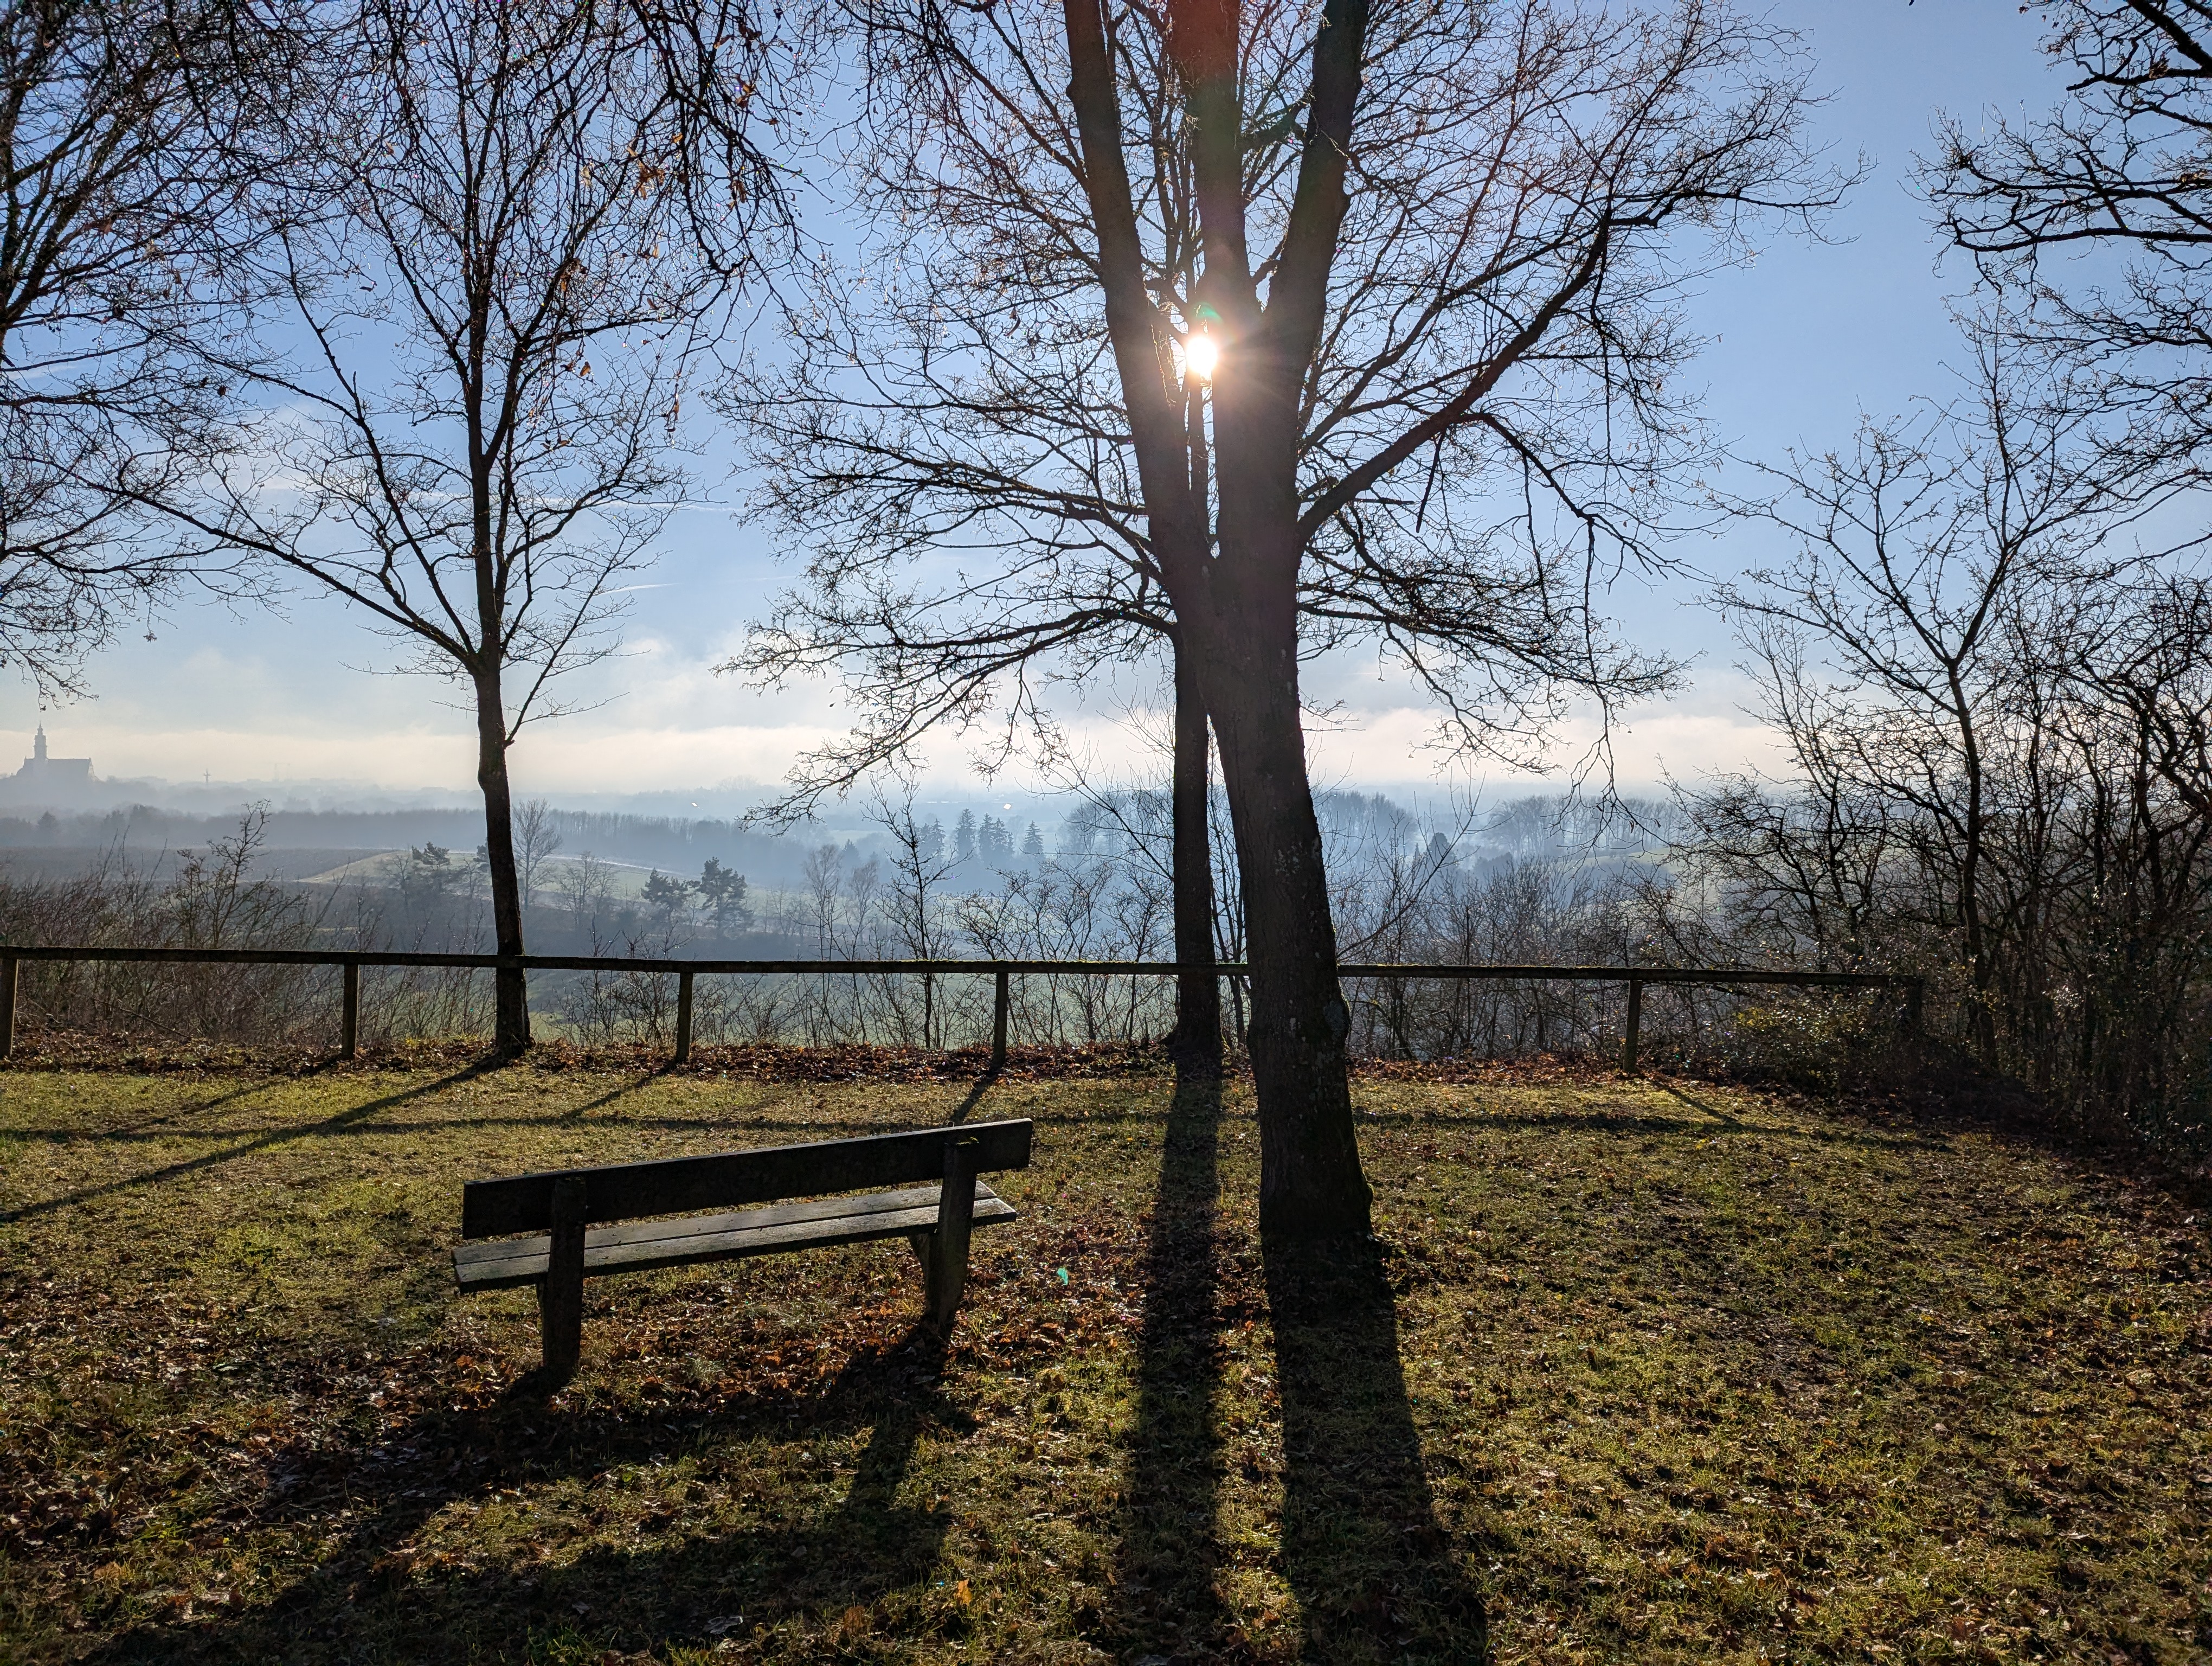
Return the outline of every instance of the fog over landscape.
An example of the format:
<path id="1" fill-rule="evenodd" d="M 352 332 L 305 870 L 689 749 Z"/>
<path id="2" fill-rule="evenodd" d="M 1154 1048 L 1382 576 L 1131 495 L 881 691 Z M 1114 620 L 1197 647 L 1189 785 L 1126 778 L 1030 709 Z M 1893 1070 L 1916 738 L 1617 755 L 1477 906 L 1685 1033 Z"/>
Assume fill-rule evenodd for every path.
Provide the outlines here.
<path id="1" fill-rule="evenodd" d="M 1823 241 L 1771 235 L 1750 266 L 1719 271 L 1689 287 L 1686 319 L 1707 341 L 1689 370 L 1717 441 L 1764 460 L 1794 445 L 1818 451 L 1848 441 L 1862 414 L 1884 418 L 1948 395 L 1964 359 L 1948 307 L 1971 287 L 1971 267 L 1945 250 L 1911 182 L 1917 157 L 1932 151 L 1935 112 L 2042 104 L 2057 80 L 2002 0 L 1942 5 L 1838 7 L 1796 0 L 1772 9 L 1775 22 L 1802 31 L 1825 102 L 1811 112 L 1814 137 L 1841 167 L 1863 155 L 1869 173 L 1822 226 Z M 434 684 L 387 674 L 386 651 L 349 611 L 296 590 L 275 629 L 257 607 L 196 601 L 187 589 L 89 660 L 82 682 L 92 697 L 46 709 L 20 684 L 0 699 L 0 757 L 25 756 L 41 717 L 107 776 L 164 808 L 251 803 L 367 806 L 474 800 L 470 726 Z M 691 501 L 663 527 L 647 566 L 627 581 L 623 654 L 580 674 L 572 695 L 577 714 L 527 728 L 512 752 L 518 793 L 575 807 L 731 818 L 771 797 L 797 754 L 838 731 L 838 694 L 821 682 L 770 693 L 717 672 L 793 568 L 769 531 L 740 514 L 757 484 L 724 435 L 708 428 Z M 1729 623 L 1706 605 L 1709 581 L 1770 557 L 1774 529 L 1720 520 L 1669 547 L 1682 570 L 1655 579 L 1629 569 L 1598 603 L 1631 642 L 1694 660 L 1686 687 L 1622 714 L 1613 766 L 1628 790 L 1651 793 L 1668 775 L 1780 762 L 1737 672 Z M 1310 745 L 1318 782 L 1425 800 L 1558 789 L 1431 751 L 1435 715 L 1397 672 L 1342 653 L 1309 664 Z M 1119 678 L 1051 690 L 1053 712 L 1100 776 L 1132 781 L 1164 765 L 1121 720 L 1127 710 L 1161 708 L 1160 666 L 1135 664 Z M 965 781 L 972 745 L 946 734 L 922 749 L 933 797 L 984 803 L 994 789 Z M 1553 754 L 1562 775 L 1576 767 L 1596 727 L 1584 715 Z M 834 204 L 802 191 L 799 207 L 834 229 Z M 1049 787 L 1018 759 L 1006 784 L 1042 793 Z"/>

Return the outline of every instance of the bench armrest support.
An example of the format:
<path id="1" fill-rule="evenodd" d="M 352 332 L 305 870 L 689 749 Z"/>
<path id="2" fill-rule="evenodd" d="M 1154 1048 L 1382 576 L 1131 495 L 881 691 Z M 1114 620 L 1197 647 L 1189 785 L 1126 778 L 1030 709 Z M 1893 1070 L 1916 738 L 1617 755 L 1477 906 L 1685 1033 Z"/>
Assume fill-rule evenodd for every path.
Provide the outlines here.
<path id="1" fill-rule="evenodd" d="M 973 1137 L 951 1140 L 946 1146 L 945 1177 L 940 1195 L 938 1222 L 927 1264 L 925 1308 L 927 1323 L 941 1334 L 949 1334 L 964 1291 L 969 1264 L 974 1205 L 974 1192 L 981 1147 Z"/>
<path id="2" fill-rule="evenodd" d="M 573 1376 L 580 1359 L 582 1311 L 587 1190 L 586 1180 L 578 1177 L 562 1177 L 553 1183 L 548 1268 L 539 1287 L 542 1347 L 544 1369 L 555 1379 L 563 1381 Z"/>

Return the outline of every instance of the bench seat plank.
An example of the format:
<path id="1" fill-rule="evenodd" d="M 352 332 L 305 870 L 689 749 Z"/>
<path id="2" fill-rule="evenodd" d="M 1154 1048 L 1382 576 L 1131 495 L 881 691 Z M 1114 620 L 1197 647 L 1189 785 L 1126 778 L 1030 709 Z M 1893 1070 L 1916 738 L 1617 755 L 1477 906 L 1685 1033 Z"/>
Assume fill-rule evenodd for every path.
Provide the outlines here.
<path id="1" fill-rule="evenodd" d="M 589 1228 L 585 1237 L 585 1277 L 872 1241 L 934 1230 L 938 1225 L 940 1187 L 920 1186 L 866 1195 L 823 1199 L 751 1210 Z M 453 1254 L 457 1282 L 464 1292 L 538 1284 L 547 1272 L 550 1237 L 539 1234 L 520 1238 L 463 1243 Z M 1014 1219 L 1017 1212 L 980 1179 L 975 1183 L 974 1224 L 978 1228 Z"/>
<path id="2" fill-rule="evenodd" d="M 582 1178 L 587 1189 L 586 1224 L 591 1225 L 707 1209 L 774 1204 L 790 1198 L 942 1182 L 948 1137 L 975 1142 L 979 1173 L 1028 1167 L 1032 1123 L 1024 1119 L 865 1136 L 854 1139 L 730 1152 L 468 1182 L 463 1187 L 461 1237 L 473 1240 L 544 1231 L 550 1227 L 553 1187 L 562 1178 Z"/>
<path id="3" fill-rule="evenodd" d="M 594 1246 L 648 1241 L 697 1231 L 724 1231 L 745 1227 L 838 1219 L 872 1212 L 904 1210 L 936 1203 L 939 1195 L 939 1185 L 915 1186 L 859 1196 L 836 1196 L 777 1204 L 744 1211 L 627 1222 L 589 1228 L 586 1243 Z M 453 1250 L 456 1265 L 512 1258 L 526 1245 L 536 1244 L 542 1254 L 545 1234 L 527 1237 L 465 1242 Z M 979 1203 L 997 1195 L 979 1179 L 975 1194 Z"/>

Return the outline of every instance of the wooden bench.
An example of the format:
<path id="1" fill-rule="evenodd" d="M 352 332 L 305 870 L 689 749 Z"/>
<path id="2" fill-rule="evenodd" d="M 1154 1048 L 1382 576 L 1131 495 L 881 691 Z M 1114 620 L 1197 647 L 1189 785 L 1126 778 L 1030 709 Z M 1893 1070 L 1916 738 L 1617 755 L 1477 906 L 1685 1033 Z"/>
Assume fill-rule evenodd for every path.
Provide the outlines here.
<path id="1" fill-rule="evenodd" d="M 463 1195 L 462 1243 L 453 1252 L 454 1274 L 463 1292 L 537 1285 L 545 1367 L 559 1377 L 573 1374 L 580 1353 L 583 1280 L 653 1268 L 907 1237 L 926 1268 L 925 1320 L 948 1333 L 966 1285 L 970 1230 L 1014 1219 L 1017 1212 L 978 1177 L 1029 1165 L 1032 1123 L 1021 1119 L 588 1169 L 543 1172 L 466 1183 Z M 888 1187 L 858 1196 L 823 1196 Z"/>

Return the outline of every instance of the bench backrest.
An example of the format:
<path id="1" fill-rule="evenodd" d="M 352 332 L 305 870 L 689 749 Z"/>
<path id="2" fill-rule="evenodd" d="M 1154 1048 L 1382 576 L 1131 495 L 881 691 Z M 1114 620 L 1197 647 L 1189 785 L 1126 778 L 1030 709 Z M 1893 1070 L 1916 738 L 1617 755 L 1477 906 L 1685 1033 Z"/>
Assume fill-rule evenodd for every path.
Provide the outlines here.
<path id="1" fill-rule="evenodd" d="M 1030 1161 L 1032 1123 L 1025 1119 L 908 1131 L 849 1140 L 752 1149 L 587 1169 L 542 1172 L 465 1183 L 461 1237 L 476 1238 L 549 1230 L 555 1181 L 579 1177 L 586 1182 L 586 1221 L 602 1223 L 875 1188 L 919 1184 L 944 1179 L 949 1146 L 974 1140 L 978 1173 L 1025 1168 Z"/>

